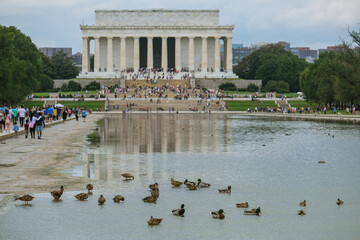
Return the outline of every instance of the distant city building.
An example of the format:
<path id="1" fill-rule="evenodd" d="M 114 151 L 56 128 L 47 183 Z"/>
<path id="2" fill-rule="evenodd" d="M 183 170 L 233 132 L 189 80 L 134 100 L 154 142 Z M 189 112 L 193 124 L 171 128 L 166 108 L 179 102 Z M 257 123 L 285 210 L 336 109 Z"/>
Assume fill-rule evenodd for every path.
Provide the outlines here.
<path id="1" fill-rule="evenodd" d="M 233 47 L 233 65 L 239 64 L 237 63 L 240 62 L 244 57 L 249 56 L 251 52 L 255 50 L 256 49 L 245 47 L 237 49 L 235 49 Z"/>
<path id="2" fill-rule="evenodd" d="M 312 50 L 308 47 L 297 47 L 295 48 L 291 48 L 291 52 L 295 55 L 299 57 L 301 59 L 307 59 L 309 57 L 313 59 L 317 59 L 318 57 L 318 51 L 316 50 Z"/>
<path id="3" fill-rule="evenodd" d="M 258 49 L 271 43 L 265 42 L 255 42 L 251 44 L 251 48 Z"/>
<path id="4" fill-rule="evenodd" d="M 45 47 L 41 47 L 43 48 L 39 48 L 39 49 L 42 53 L 48 57 L 52 57 L 55 53 L 61 51 L 67 54 L 68 57 L 72 57 L 72 48 L 59 48 Z"/>
<path id="5" fill-rule="evenodd" d="M 325 49 L 319 49 L 319 56 L 321 53 L 333 51 L 338 51 L 339 49 L 339 47 L 337 46 L 329 46 Z"/>
<path id="6" fill-rule="evenodd" d="M 82 54 L 79 52 L 75 53 L 77 54 L 72 55 L 73 59 L 73 62 L 77 65 L 81 65 L 82 63 Z"/>
<path id="7" fill-rule="evenodd" d="M 284 46 L 285 50 L 290 50 L 290 43 L 288 42 L 283 41 L 279 41 L 277 44 Z"/>

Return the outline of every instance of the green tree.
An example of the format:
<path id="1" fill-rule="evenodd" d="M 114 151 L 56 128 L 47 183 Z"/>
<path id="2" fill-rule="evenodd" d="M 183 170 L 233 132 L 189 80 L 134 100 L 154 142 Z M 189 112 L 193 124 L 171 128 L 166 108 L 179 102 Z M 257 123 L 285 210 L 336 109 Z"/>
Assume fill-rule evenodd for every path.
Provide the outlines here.
<path id="1" fill-rule="evenodd" d="M 80 83 L 76 82 L 71 80 L 71 81 L 68 82 L 68 89 L 72 91 L 80 91 L 82 88 Z"/>
<path id="2" fill-rule="evenodd" d="M 8 27 L 0 25 L 0 80 L 1 84 L 0 91 L 0 104 L 15 104 L 23 100 L 25 96 L 37 89 L 39 85 L 39 79 L 44 78 L 41 56 L 39 51 L 28 36 L 25 35 L 13 26 Z"/>
<path id="3" fill-rule="evenodd" d="M 79 71 L 79 70 L 73 63 L 72 57 L 68 57 L 66 53 L 65 53 L 61 51 L 56 53 L 55 53 L 51 59 L 52 64 L 53 76 L 54 79 L 69 79 L 74 78 L 78 75 Z"/>
<path id="4" fill-rule="evenodd" d="M 242 59 L 237 66 L 234 67 L 234 71 L 240 78 L 249 79 L 262 79 L 264 87 L 270 80 L 277 81 L 283 81 L 288 83 L 290 87 L 290 91 L 297 91 L 300 89 L 299 84 L 300 73 L 305 69 L 308 64 L 305 60 L 299 58 L 288 51 L 282 46 L 278 44 L 269 44 L 259 49 L 254 51 L 248 56 Z"/>

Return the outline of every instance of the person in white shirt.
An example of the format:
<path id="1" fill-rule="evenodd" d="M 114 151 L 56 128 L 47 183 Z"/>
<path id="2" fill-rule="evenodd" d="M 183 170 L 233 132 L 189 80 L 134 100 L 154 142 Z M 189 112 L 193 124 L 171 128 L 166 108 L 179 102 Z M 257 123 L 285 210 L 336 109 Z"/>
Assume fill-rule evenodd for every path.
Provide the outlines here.
<path id="1" fill-rule="evenodd" d="M 22 107 L 18 109 L 18 114 L 20 121 L 20 127 L 23 127 L 24 123 L 25 115 L 26 115 L 26 111 L 24 107 L 25 106 L 20 106 Z"/>

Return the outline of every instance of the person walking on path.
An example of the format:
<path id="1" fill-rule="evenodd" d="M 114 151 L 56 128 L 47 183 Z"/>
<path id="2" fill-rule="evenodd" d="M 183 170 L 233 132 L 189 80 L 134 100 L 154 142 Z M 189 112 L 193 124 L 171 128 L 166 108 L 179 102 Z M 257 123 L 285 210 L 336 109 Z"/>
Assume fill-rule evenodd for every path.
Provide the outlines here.
<path id="1" fill-rule="evenodd" d="M 5 115 L 5 131 L 6 133 L 10 133 L 10 126 L 11 122 L 10 118 L 10 114 L 8 110 L 6 110 Z"/>
<path id="2" fill-rule="evenodd" d="M 35 138 L 35 133 L 36 121 L 36 117 L 34 113 L 32 113 L 31 121 L 30 121 L 29 125 L 31 138 Z"/>
<path id="3" fill-rule="evenodd" d="M 3 131 L 3 128 L 5 124 L 5 121 L 4 114 L 1 110 L 0 113 L 0 133 L 4 132 Z"/>
<path id="4" fill-rule="evenodd" d="M 63 123 L 65 123 L 65 122 L 67 118 L 67 112 L 65 109 L 62 114 Z"/>
<path id="5" fill-rule="evenodd" d="M 83 109 L 82 114 L 83 122 L 85 122 L 85 119 L 87 115 L 85 109 Z"/>
<path id="6" fill-rule="evenodd" d="M 25 132 L 25 138 L 28 138 L 29 124 L 29 119 L 26 119 L 26 123 L 24 124 Z"/>
<path id="7" fill-rule="evenodd" d="M 19 127 L 16 121 L 15 121 L 13 126 L 13 130 L 15 133 L 15 138 L 18 138 L 18 135 Z"/>
<path id="8" fill-rule="evenodd" d="M 42 118 L 42 114 L 40 111 L 39 116 L 40 117 L 36 118 L 36 123 L 37 131 L 38 139 L 41 139 L 42 136 L 43 126 L 45 127 L 45 122 L 43 116 Z"/>
<path id="9" fill-rule="evenodd" d="M 25 106 L 20 106 L 22 107 L 18 109 L 18 113 L 20 122 L 20 127 L 23 127 L 24 123 L 25 115 L 26 115 L 26 111 L 24 107 Z"/>

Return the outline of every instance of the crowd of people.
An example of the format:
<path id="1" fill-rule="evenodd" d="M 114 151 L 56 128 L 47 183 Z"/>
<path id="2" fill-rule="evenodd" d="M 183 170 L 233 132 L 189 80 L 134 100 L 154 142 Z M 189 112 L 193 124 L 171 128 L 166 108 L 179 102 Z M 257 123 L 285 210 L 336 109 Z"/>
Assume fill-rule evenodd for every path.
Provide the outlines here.
<path id="1" fill-rule="evenodd" d="M 67 118 L 73 115 L 78 122 L 79 116 L 82 116 L 84 123 L 87 115 L 86 109 L 74 108 L 67 108 L 56 106 L 49 106 L 44 108 L 38 107 L 26 108 L 23 106 L 8 107 L 7 105 L 2 106 L 4 107 L 0 107 L 0 133 L 8 133 L 15 132 L 15 138 L 17 138 L 20 128 L 23 128 L 25 132 L 25 138 L 28 138 L 29 134 L 31 139 L 35 139 L 37 134 L 37 139 L 41 139 L 43 130 L 47 123 L 54 121 L 61 121 L 65 122 Z"/>

